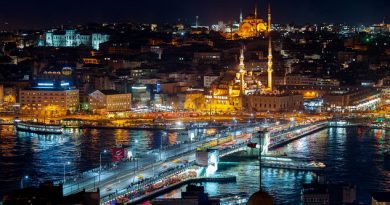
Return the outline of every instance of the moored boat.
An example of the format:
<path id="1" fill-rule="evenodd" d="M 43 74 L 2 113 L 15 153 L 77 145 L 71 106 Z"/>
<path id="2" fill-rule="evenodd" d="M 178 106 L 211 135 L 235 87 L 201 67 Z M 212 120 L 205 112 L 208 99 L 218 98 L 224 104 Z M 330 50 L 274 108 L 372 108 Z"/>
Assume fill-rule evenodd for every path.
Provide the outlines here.
<path id="1" fill-rule="evenodd" d="M 63 129 L 61 125 L 59 124 L 50 124 L 35 122 L 29 121 L 25 122 L 19 121 L 15 121 L 15 126 L 17 131 L 21 131 L 37 133 L 44 134 L 61 134 L 63 133 Z"/>

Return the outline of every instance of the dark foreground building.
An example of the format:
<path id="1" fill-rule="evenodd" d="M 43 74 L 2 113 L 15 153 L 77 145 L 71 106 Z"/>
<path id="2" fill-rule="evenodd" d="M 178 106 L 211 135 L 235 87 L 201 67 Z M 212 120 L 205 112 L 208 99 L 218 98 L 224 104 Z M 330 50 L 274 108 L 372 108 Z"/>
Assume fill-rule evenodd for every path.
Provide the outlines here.
<path id="1" fill-rule="evenodd" d="M 81 204 L 86 205 L 99 205 L 100 200 L 99 191 L 93 192 L 86 192 L 84 191 L 67 196 L 63 196 L 63 191 L 62 185 L 55 185 L 51 182 L 46 182 L 37 187 L 29 187 L 11 192 L 7 193 L 3 197 L 3 205 L 77 205 Z"/>

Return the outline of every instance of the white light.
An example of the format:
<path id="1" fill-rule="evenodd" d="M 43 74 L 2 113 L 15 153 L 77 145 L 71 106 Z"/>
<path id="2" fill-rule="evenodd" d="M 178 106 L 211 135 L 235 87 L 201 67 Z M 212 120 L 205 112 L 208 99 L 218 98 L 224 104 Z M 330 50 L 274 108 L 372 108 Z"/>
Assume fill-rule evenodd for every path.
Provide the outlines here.
<path id="1" fill-rule="evenodd" d="M 146 86 L 142 86 L 140 87 L 132 87 L 132 89 L 139 90 L 148 88 Z"/>
<path id="2" fill-rule="evenodd" d="M 38 86 L 53 86 L 53 83 L 38 83 Z"/>
<path id="3" fill-rule="evenodd" d="M 129 159 L 133 157 L 132 151 L 129 150 L 127 153 L 127 155 Z"/>

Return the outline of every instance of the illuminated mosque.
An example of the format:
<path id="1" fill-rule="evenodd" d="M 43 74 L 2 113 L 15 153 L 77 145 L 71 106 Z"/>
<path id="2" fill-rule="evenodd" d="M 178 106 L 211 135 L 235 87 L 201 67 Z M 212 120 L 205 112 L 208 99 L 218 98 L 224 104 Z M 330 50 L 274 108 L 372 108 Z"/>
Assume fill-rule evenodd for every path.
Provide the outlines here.
<path id="1" fill-rule="evenodd" d="M 227 71 L 212 83 L 210 89 L 204 92 L 192 93 L 187 93 L 184 105 L 185 109 L 189 110 L 200 111 L 212 113 L 226 113 L 246 110 L 253 111 L 279 111 L 291 109 L 298 109 L 303 103 L 303 98 L 299 96 L 280 92 L 273 89 L 273 63 L 271 31 L 271 27 L 266 25 L 271 25 L 271 12 L 270 5 L 268 5 L 268 24 L 258 25 L 258 29 L 265 25 L 264 33 L 268 38 L 267 85 L 263 85 L 260 81 L 260 76 L 256 75 L 245 67 L 244 49 L 241 47 L 240 60 L 239 65 L 234 69 L 227 70 Z M 256 22 L 264 22 L 256 18 Z M 251 18 L 247 18 L 247 24 Z M 246 24 L 244 20 L 242 25 Z"/>
<path id="2" fill-rule="evenodd" d="M 234 38 L 250 38 L 259 36 L 260 33 L 265 33 L 270 31 L 271 20 L 270 17 L 271 14 L 269 4 L 268 7 L 268 23 L 258 16 L 258 11 L 257 0 L 255 6 L 254 10 L 254 14 L 251 14 L 244 18 L 242 16 L 242 11 L 240 17 L 240 22 L 238 30 L 233 34 Z"/>
<path id="3" fill-rule="evenodd" d="M 237 111 L 241 111 L 245 105 L 244 101 L 245 96 L 257 93 L 272 92 L 272 74 L 273 70 L 272 55 L 272 44 L 269 36 L 268 61 L 268 85 L 266 88 L 260 81 L 259 76 L 253 74 L 252 71 L 248 71 L 245 66 L 244 48 L 241 48 L 240 58 L 240 62 L 236 69 L 232 69 L 227 71 L 221 76 L 213 82 L 210 88 L 205 95 L 195 94 L 191 94 L 187 95 L 185 106 L 187 109 L 194 110 L 210 110 L 210 112 L 216 113 Z M 271 32 L 270 28 L 266 27 L 266 31 Z M 203 100 L 199 100 L 199 98 L 203 98 Z M 270 12 L 268 16 L 270 17 Z"/>

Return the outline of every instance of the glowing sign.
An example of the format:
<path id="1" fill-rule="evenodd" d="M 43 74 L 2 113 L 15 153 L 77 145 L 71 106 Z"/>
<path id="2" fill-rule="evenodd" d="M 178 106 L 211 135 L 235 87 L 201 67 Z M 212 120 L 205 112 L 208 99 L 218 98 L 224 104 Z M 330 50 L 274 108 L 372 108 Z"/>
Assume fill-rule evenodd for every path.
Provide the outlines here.
<path id="1" fill-rule="evenodd" d="M 148 87 L 144 86 L 139 86 L 141 87 L 132 87 L 132 89 L 139 90 L 146 89 Z"/>
<path id="2" fill-rule="evenodd" d="M 38 86 L 45 87 L 52 87 L 55 85 L 52 83 L 38 83 Z"/>

